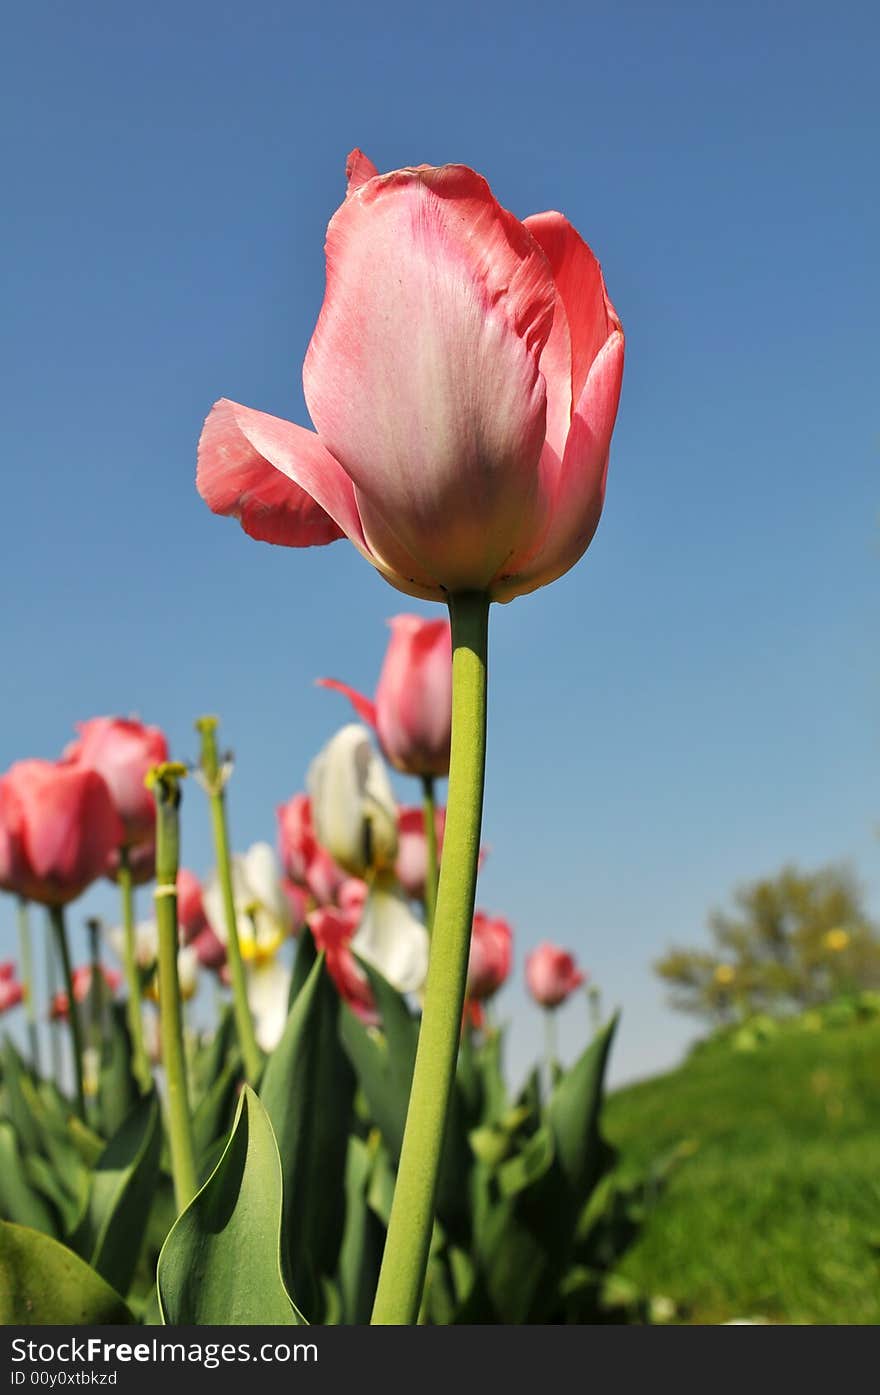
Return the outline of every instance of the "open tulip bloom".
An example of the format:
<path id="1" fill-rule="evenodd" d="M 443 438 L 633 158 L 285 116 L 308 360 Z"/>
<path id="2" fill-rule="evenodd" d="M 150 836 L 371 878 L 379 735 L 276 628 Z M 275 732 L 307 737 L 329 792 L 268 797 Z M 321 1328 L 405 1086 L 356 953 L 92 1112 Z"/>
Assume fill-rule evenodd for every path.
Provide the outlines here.
<path id="1" fill-rule="evenodd" d="M 348 195 L 328 226 L 326 294 L 303 368 L 304 393 L 315 431 L 223 399 L 206 420 L 198 452 L 197 488 L 214 512 L 237 517 L 251 537 L 286 546 L 325 544 L 346 536 L 393 587 L 411 596 L 449 604 L 452 638 L 452 732 L 446 829 L 421 1030 L 403 1146 L 373 1322 L 416 1322 L 428 1256 L 438 1172 L 462 1018 L 479 849 L 485 753 L 488 606 L 492 600 L 506 602 L 559 578 L 575 564 L 589 545 L 600 517 L 623 368 L 623 333 L 593 253 L 562 214 L 548 211 L 520 221 L 497 202 L 484 178 L 463 165 L 406 168 L 383 175 L 357 150 L 348 159 Z"/>

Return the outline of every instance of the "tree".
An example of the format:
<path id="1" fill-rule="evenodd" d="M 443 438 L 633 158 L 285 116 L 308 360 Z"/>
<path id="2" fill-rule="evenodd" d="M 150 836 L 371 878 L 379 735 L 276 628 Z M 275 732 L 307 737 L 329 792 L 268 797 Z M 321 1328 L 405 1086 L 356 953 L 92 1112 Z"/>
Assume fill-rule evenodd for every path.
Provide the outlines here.
<path id="1" fill-rule="evenodd" d="M 674 946 L 653 968 L 670 986 L 672 1006 L 723 1024 L 759 1012 L 782 1015 L 821 1003 L 842 993 L 880 986 L 880 936 L 864 910 L 862 891 L 849 869 L 833 865 L 808 874 L 788 865 L 775 877 L 756 881 L 738 888 L 733 894 L 734 912 L 712 911 L 707 922 L 713 946 L 698 951 Z"/>

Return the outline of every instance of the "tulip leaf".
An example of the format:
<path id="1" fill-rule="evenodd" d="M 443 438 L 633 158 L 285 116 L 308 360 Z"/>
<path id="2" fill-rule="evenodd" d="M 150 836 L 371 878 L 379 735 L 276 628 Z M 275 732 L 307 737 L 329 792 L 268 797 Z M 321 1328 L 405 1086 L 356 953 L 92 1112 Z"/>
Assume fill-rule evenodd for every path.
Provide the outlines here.
<path id="1" fill-rule="evenodd" d="M 369 1323 L 384 1245 L 385 1229 L 368 1200 L 379 1149 L 352 1135 L 349 1139 L 345 1178 L 345 1227 L 340 1251 L 338 1280 L 342 1306 L 342 1322 L 361 1326 Z"/>
<path id="2" fill-rule="evenodd" d="M 193 1100 L 199 1104 L 204 1096 L 226 1070 L 233 1055 L 238 1061 L 234 1015 L 231 1004 L 225 1004 L 220 1014 L 217 1025 L 209 1041 L 197 1051 L 190 1074 Z"/>
<path id="3" fill-rule="evenodd" d="M 9 1037 L 5 1035 L 0 1060 L 5 1098 L 5 1114 L 13 1126 L 25 1154 L 41 1152 L 41 1142 L 36 1112 L 25 1094 L 30 1084 L 25 1066 Z"/>
<path id="4" fill-rule="evenodd" d="M 203 1159 L 220 1137 L 226 1140 L 230 1129 L 241 1072 L 240 1056 L 235 1052 L 206 1090 L 193 1114 L 193 1135 L 197 1160 Z"/>
<path id="5" fill-rule="evenodd" d="M 0 1221 L 0 1325 L 47 1325 L 51 1326 L 125 1324 L 133 1322 L 133 1316 L 122 1299 L 93 1269 L 71 1250 L 50 1237 L 27 1227 Z"/>
<path id="6" fill-rule="evenodd" d="M 103 1044 L 98 1096 L 101 1130 L 107 1138 L 112 1138 L 124 1124 L 140 1097 L 140 1090 L 133 1071 L 133 1055 L 127 1021 L 125 1004 L 115 1002 L 109 1005 L 108 1023 Z"/>
<path id="7" fill-rule="evenodd" d="M 55 1211 L 29 1177 L 25 1159 L 22 1158 L 14 1128 L 4 1120 L 0 1125 L 0 1217 L 27 1226 L 57 1237 L 59 1229 Z"/>
<path id="8" fill-rule="evenodd" d="M 284 1032 L 266 1067 L 259 1094 L 271 1122 L 280 1152 L 283 1186 L 282 1267 L 288 1286 L 313 1313 L 320 1310 L 320 1280 L 335 1273 L 345 1218 L 338 1201 L 343 1190 L 354 1090 L 354 1074 L 339 1040 L 340 999 L 321 956 L 316 959 L 290 1011 Z"/>
<path id="9" fill-rule="evenodd" d="M 158 1290 L 163 1322 L 167 1325 L 298 1325 L 305 1322 L 288 1295 L 282 1278 L 280 1256 L 282 1208 L 282 1176 L 278 1149 L 267 1113 L 251 1088 L 244 1086 L 230 1140 L 214 1172 L 173 1226 L 164 1244 L 158 1262 Z"/>
<path id="10" fill-rule="evenodd" d="M 160 1112 L 155 1094 L 142 1099 L 106 1146 L 94 1171 L 86 1207 L 71 1241 L 73 1247 L 121 1294 L 128 1293 L 137 1264 L 150 1210 L 157 1187 L 161 1136 Z"/>
<path id="11" fill-rule="evenodd" d="M 558 1165 L 573 1196 L 582 1202 L 609 1161 L 611 1151 L 601 1138 L 599 1124 L 605 1070 L 618 1019 L 616 1015 L 600 1030 L 575 1065 L 564 1074 L 554 1089 L 547 1107 L 547 1121 L 553 1134 Z"/>
<path id="12" fill-rule="evenodd" d="M 304 926 L 298 938 L 293 970 L 290 983 L 288 1005 L 292 1008 L 300 992 L 306 983 L 318 956 L 318 952 L 312 933 L 308 926 Z"/>

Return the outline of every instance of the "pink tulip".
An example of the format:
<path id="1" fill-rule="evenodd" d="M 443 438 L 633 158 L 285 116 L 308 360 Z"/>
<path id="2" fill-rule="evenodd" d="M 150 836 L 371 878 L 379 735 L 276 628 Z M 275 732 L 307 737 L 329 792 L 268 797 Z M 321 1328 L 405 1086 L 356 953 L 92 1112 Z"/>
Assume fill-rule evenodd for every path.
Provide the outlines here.
<path id="1" fill-rule="evenodd" d="M 111 717 L 99 717 L 76 725 L 80 737 L 65 749 L 65 758 L 101 774 L 109 787 L 124 830 L 124 842 L 129 845 L 149 841 L 154 834 L 155 806 L 153 796 L 145 786 L 145 777 L 152 766 L 168 760 L 168 746 L 165 736 L 158 728 L 147 726 L 136 720 Z"/>
<path id="2" fill-rule="evenodd" d="M 86 1001 L 90 992 L 92 980 L 92 969 L 91 964 L 74 969 L 72 977 L 73 993 L 75 1003 L 80 1004 Z M 67 1018 L 69 1011 L 69 1002 L 67 992 L 63 990 L 55 993 L 50 1006 L 50 1017 L 55 1020 Z M 101 971 L 107 991 L 114 994 L 121 985 L 122 975 L 116 970 L 101 966 Z"/>
<path id="3" fill-rule="evenodd" d="M 452 705 L 451 633 L 448 620 L 428 620 L 416 615 L 397 615 L 389 622 L 392 633 L 381 672 L 374 702 L 336 679 L 320 679 L 318 684 L 347 694 L 358 714 L 376 729 L 383 752 L 393 766 L 404 773 L 420 776 L 446 776 L 449 770 Z"/>
<path id="4" fill-rule="evenodd" d="M 305 397 L 316 432 L 223 399 L 206 420 L 199 447 L 197 486 L 213 512 L 238 517 L 250 536 L 290 546 L 306 546 L 346 535 L 391 584 L 410 595 L 444 601 L 450 592 L 481 591 L 502 602 L 535 589 L 566 573 L 586 550 L 599 521 L 622 376 L 624 336 L 594 255 L 561 213 L 545 212 L 521 221 L 500 206 L 483 178 L 465 166 L 405 168 L 382 176 L 361 152 L 351 153 L 348 195 L 327 229 L 327 290 L 302 373 Z"/>
<path id="5" fill-rule="evenodd" d="M 285 876 L 281 881 L 281 888 L 290 907 L 291 915 L 291 933 L 296 937 L 306 922 L 309 904 L 309 894 L 306 889 L 298 885 Z"/>
<path id="6" fill-rule="evenodd" d="M 195 950 L 198 961 L 202 967 L 220 972 L 222 978 L 227 959 L 226 945 L 220 940 L 208 924 L 188 942 L 191 948 Z M 224 978 L 224 982 L 228 982 L 228 978 Z"/>
<path id="7" fill-rule="evenodd" d="M 24 999 L 24 986 L 15 979 L 16 967 L 12 961 L 0 963 L 0 1013 L 7 1011 L 20 1004 Z"/>
<path id="8" fill-rule="evenodd" d="M 527 985 L 535 1001 L 546 1008 L 554 1008 L 561 1004 L 567 997 L 586 981 L 587 975 L 577 968 L 573 955 L 545 941 L 527 956 L 525 967 Z"/>
<path id="9" fill-rule="evenodd" d="M 133 886 L 144 885 L 155 878 L 155 837 L 150 838 L 131 846 L 127 849 L 128 863 Z M 112 881 L 117 882 L 121 860 L 121 850 L 116 848 L 111 851 L 106 870 L 106 876 Z"/>
<path id="10" fill-rule="evenodd" d="M 196 875 L 188 869 L 181 867 L 176 875 L 178 920 L 181 943 L 190 944 L 206 929 L 208 923 L 203 904 L 201 883 Z"/>
<path id="11" fill-rule="evenodd" d="M 400 808 L 398 820 L 398 855 L 395 870 L 396 876 L 407 895 L 414 899 L 424 900 L 428 865 L 427 841 L 425 835 L 425 822 L 423 809 L 417 805 Z M 435 815 L 438 861 L 441 854 L 445 827 L 445 808 L 435 808 Z"/>
<path id="12" fill-rule="evenodd" d="M 107 784 L 96 771 L 71 763 L 28 760 L 15 763 L 0 780 L 0 886 L 24 898 L 59 907 L 75 899 L 89 884 L 105 873 L 111 851 L 122 841 L 122 828 Z"/>
<path id="13" fill-rule="evenodd" d="M 339 888 L 347 875 L 318 843 L 312 824 L 311 801 L 304 792 L 293 796 L 286 805 L 277 806 L 276 813 L 279 829 L 279 853 L 285 873 L 296 886 L 305 886 L 319 906 L 332 904 L 336 901 Z"/>
<path id="14" fill-rule="evenodd" d="M 482 1002 L 493 996 L 503 984 L 509 975 L 512 964 L 512 943 L 513 933 L 510 924 L 502 918 L 488 916 L 485 912 L 477 911 L 474 916 L 468 969 L 467 994 L 469 999 Z"/>
<path id="15" fill-rule="evenodd" d="M 358 922 L 359 913 L 347 912 L 333 907 L 319 908 L 310 914 L 307 921 L 318 950 L 324 953 L 327 969 L 341 997 L 363 1022 L 369 1025 L 378 1025 L 380 1019 L 368 978 L 355 959 L 349 946 Z"/>

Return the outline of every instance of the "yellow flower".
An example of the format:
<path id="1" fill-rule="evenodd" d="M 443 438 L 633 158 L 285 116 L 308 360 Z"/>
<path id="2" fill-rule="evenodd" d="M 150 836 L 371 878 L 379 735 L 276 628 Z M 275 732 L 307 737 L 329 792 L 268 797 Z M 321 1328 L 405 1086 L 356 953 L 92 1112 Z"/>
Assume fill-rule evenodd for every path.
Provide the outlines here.
<path id="1" fill-rule="evenodd" d="M 823 944 L 826 949 L 832 952 L 839 952 L 844 950 L 849 946 L 851 937 L 848 931 L 842 928 L 835 928 L 828 931 L 823 937 Z"/>
<path id="2" fill-rule="evenodd" d="M 717 984 L 721 986 L 728 986 L 733 983 L 736 977 L 736 970 L 732 965 L 726 964 L 721 964 L 714 971 L 714 979 Z"/>

